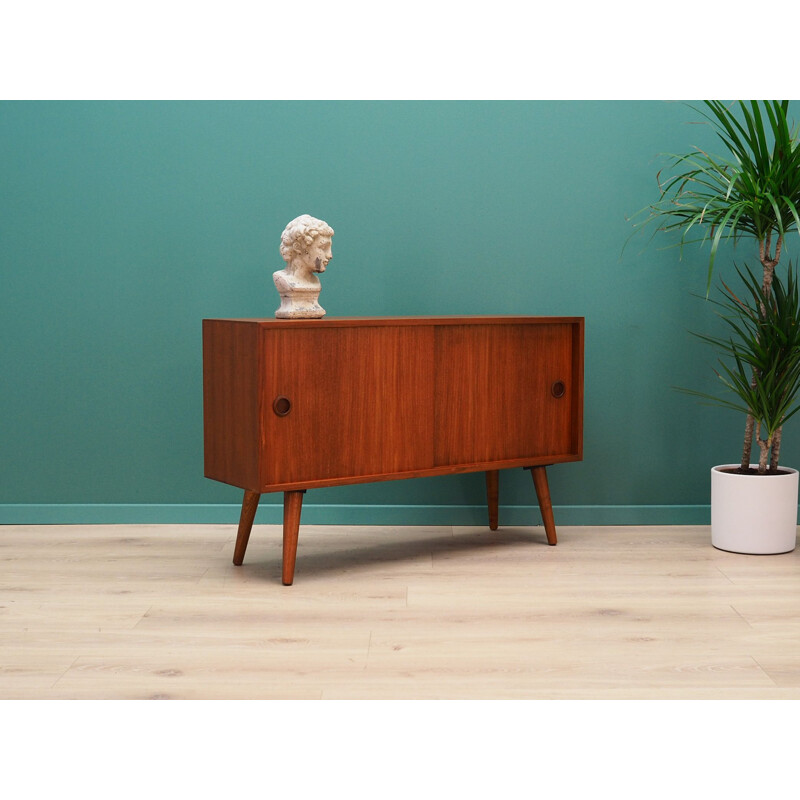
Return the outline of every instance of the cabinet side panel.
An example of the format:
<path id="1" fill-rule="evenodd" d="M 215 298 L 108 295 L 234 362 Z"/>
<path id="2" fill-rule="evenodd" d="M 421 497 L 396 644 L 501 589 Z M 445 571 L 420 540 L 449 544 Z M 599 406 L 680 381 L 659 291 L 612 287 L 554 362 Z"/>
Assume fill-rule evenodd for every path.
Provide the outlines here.
<path id="1" fill-rule="evenodd" d="M 542 324 L 471 325 L 440 327 L 436 330 L 435 454 L 437 466 L 465 464 L 515 459 L 552 457 L 553 461 L 574 459 L 574 419 L 576 385 L 573 364 L 574 337 L 572 324 L 550 322 Z"/>
<path id="2" fill-rule="evenodd" d="M 572 450 L 580 461 L 583 457 L 583 417 L 584 395 L 584 320 L 583 319 L 573 324 L 573 348 L 572 352 L 573 366 L 573 381 L 574 390 L 572 394 Z"/>
<path id="3" fill-rule="evenodd" d="M 257 325 L 219 320 L 203 320 L 204 447 L 205 476 L 246 489 L 257 491 L 260 484 L 258 455 L 261 437 L 260 409 L 261 383 L 260 331 Z"/>
<path id="4" fill-rule="evenodd" d="M 283 483 L 386 475 L 433 468 L 433 330 L 431 326 L 387 326 L 265 331 L 265 442 L 263 475 L 265 487 Z M 277 396 L 287 397 L 292 409 L 284 416 L 276 416 L 271 407 Z"/>

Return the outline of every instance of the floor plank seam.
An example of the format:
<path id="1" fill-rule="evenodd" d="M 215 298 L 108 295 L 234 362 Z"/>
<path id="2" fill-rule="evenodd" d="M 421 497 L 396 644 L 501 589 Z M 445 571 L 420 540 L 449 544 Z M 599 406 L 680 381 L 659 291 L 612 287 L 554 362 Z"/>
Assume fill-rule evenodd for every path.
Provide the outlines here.
<path id="1" fill-rule="evenodd" d="M 754 656 L 750 655 L 749 656 L 764 674 L 772 683 L 777 689 L 779 684 L 775 680 L 770 674 L 759 662 Z"/>
<path id="2" fill-rule="evenodd" d="M 737 615 L 741 619 L 747 624 L 749 628 L 754 629 L 754 627 L 732 604 L 729 606 Z"/>
<path id="3" fill-rule="evenodd" d="M 371 644 L 372 640 L 373 632 L 374 631 L 370 630 L 367 651 L 366 656 L 364 664 L 364 671 L 366 671 L 368 667 L 371 648 Z"/>
<path id="4" fill-rule="evenodd" d="M 136 630 L 138 627 L 150 613 L 153 609 L 155 607 L 151 605 L 147 609 L 137 622 L 129 630 Z"/>
<path id="5" fill-rule="evenodd" d="M 718 565 L 716 568 L 719 573 L 729 581 L 732 585 L 736 585 L 736 582 L 731 579 Z"/>
<path id="6" fill-rule="evenodd" d="M 57 685 L 70 670 L 74 667 L 77 662 L 82 656 L 78 655 L 68 667 L 59 676 L 49 689 L 54 690 Z"/>

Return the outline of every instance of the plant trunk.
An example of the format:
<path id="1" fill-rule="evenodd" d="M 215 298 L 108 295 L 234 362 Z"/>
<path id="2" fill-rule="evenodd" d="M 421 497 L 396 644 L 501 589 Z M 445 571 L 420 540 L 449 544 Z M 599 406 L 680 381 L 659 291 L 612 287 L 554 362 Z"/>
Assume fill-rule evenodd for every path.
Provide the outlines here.
<path id="1" fill-rule="evenodd" d="M 778 428 L 773 436 L 772 447 L 769 469 L 773 471 L 777 470 L 779 462 L 782 433 L 782 426 Z"/>
<path id="2" fill-rule="evenodd" d="M 759 241 L 759 256 L 763 269 L 762 290 L 765 298 L 771 297 L 771 289 L 775 268 L 779 262 L 782 246 L 783 237 L 779 235 L 776 244 L 774 256 L 770 257 L 771 241 L 771 231 L 766 234 L 765 240 Z M 741 465 L 741 469 L 747 469 L 750 463 L 754 426 L 754 419 L 752 414 L 747 414 Z M 755 388 L 758 376 L 754 370 L 751 386 Z M 773 461 L 777 469 L 777 455 L 773 452 L 770 469 Z M 766 315 L 766 309 L 762 302 L 761 309 L 762 318 Z M 764 454 L 762 449 L 762 457 L 759 462 L 759 472 L 762 472 L 761 463 Z M 780 448 L 780 434 L 777 435 L 778 453 Z M 762 442 L 759 438 L 759 447 Z"/>
<path id="3" fill-rule="evenodd" d="M 756 439 L 760 449 L 760 454 L 758 470 L 758 474 L 765 474 L 766 472 L 769 453 L 772 442 L 772 435 L 767 440 L 763 440 L 760 436 L 760 423 L 757 423 L 756 428 Z"/>
<path id="4" fill-rule="evenodd" d="M 771 287 L 775 268 L 779 262 L 782 248 L 783 237 L 779 235 L 777 241 L 774 255 L 770 256 L 769 252 L 771 244 L 771 233 L 767 233 L 765 246 L 760 247 L 760 260 L 764 269 L 763 288 L 765 297 L 771 296 Z"/>
<path id="5" fill-rule="evenodd" d="M 741 463 L 740 465 L 742 470 L 747 470 L 749 467 L 751 457 L 753 433 L 754 429 L 754 418 L 752 414 L 748 414 L 746 420 L 746 424 L 743 449 Z M 755 384 L 755 375 L 754 375 L 752 384 Z"/>

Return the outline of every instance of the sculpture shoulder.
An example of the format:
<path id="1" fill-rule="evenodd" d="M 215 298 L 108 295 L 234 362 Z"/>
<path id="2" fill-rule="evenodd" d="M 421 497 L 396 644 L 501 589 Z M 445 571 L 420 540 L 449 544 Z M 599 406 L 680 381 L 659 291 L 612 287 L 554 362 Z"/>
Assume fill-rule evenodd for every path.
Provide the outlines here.
<path id="1" fill-rule="evenodd" d="M 273 273 L 273 280 L 278 291 L 315 291 L 319 291 L 320 283 L 316 276 L 312 275 L 305 279 L 286 270 L 280 270 Z"/>
<path id="2" fill-rule="evenodd" d="M 273 272 L 273 279 L 275 286 L 279 289 L 288 289 L 293 287 L 297 284 L 292 278 L 291 274 L 284 269 Z"/>

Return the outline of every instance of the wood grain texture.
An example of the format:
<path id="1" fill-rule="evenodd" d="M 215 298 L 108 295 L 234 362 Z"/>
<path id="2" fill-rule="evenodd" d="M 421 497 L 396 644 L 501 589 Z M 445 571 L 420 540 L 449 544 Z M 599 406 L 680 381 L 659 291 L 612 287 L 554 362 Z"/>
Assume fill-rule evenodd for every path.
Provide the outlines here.
<path id="1" fill-rule="evenodd" d="M 269 412 L 265 414 L 262 479 L 265 486 L 312 482 L 326 479 L 367 478 L 377 474 L 394 474 L 433 466 L 433 402 L 434 382 L 432 353 L 434 327 L 428 326 L 339 327 L 264 330 L 264 348 L 266 356 L 265 406 L 271 407 L 274 397 L 284 395 L 292 401 L 291 413 L 281 417 Z"/>
<path id="2" fill-rule="evenodd" d="M 274 492 L 572 461 L 582 458 L 583 319 L 574 317 L 419 317 L 411 318 L 327 318 L 320 320 L 204 320 L 204 390 L 206 394 L 206 475 L 253 491 Z M 276 397 L 288 397 L 292 409 L 283 417 L 271 410 Z M 565 382 L 566 395 L 555 399 L 549 390 L 555 380 Z M 242 364 L 233 366 L 225 360 L 240 359 Z"/>
<path id="3" fill-rule="evenodd" d="M 258 328 L 241 322 L 222 322 L 215 320 L 203 320 L 204 473 L 207 477 L 253 491 L 259 491 L 261 483 L 260 468 L 260 455 L 262 444 L 263 355 Z"/>
<path id="4" fill-rule="evenodd" d="M 303 526 L 303 579 L 287 592 L 282 586 L 281 526 L 258 526 L 248 550 L 248 570 L 232 567 L 229 555 L 236 530 L 229 525 L 172 525 L 72 526 L 4 526 L 0 532 L 0 699 L 438 699 L 800 699 L 800 551 L 780 556 L 747 557 L 713 549 L 708 527 L 560 527 L 561 547 L 547 547 L 543 528 L 427 527 Z"/>
<path id="5" fill-rule="evenodd" d="M 443 326 L 436 329 L 435 363 L 436 367 L 435 421 L 436 441 L 435 461 L 437 466 L 476 463 L 527 457 L 548 457 L 554 462 L 572 454 L 574 424 L 572 397 L 577 390 L 573 383 L 573 326 L 567 323 L 487 325 L 471 323 L 458 326 Z M 554 397 L 551 388 L 556 381 L 564 384 L 564 396 Z"/>

